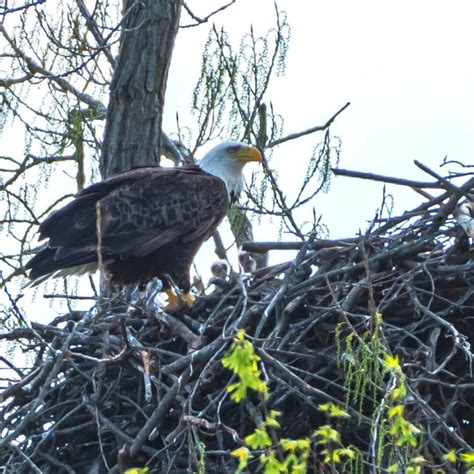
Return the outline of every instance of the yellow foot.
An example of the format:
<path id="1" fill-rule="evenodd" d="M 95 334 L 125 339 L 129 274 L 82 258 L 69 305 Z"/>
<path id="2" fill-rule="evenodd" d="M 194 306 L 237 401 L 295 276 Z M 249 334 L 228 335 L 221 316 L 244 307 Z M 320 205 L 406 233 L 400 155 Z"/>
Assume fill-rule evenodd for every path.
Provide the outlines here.
<path id="1" fill-rule="evenodd" d="M 174 309 L 178 307 L 183 303 L 188 307 L 193 305 L 196 299 L 192 293 L 186 293 L 181 296 L 176 295 L 173 289 L 169 288 L 164 291 L 168 297 L 168 301 L 166 306 L 162 309 L 166 312 Z"/>
<path id="2" fill-rule="evenodd" d="M 169 288 L 165 290 L 166 295 L 168 296 L 168 300 L 167 305 L 163 308 L 164 312 L 174 308 L 176 308 L 178 305 L 179 307 L 180 299 L 176 294 L 173 289 Z"/>
<path id="3" fill-rule="evenodd" d="M 190 292 L 189 293 L 185 293 L 182 297 L 182 299 L 188 306 L 192 306 L 195 303 L 196 299 L 194 295 Z"/>

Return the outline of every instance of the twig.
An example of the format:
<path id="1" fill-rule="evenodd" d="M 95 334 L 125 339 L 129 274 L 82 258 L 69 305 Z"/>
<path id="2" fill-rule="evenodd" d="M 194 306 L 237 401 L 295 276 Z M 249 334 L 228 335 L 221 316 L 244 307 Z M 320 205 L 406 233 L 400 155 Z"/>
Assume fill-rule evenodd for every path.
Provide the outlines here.
<path id="1" fill-rule="evenodd" d="M 270 250 L 300 250 L 307 242 L 262 242 L 248 241 L 243 243 L 242 248 L 243 251 L 258 253 L 264 253 Z M 313 250 L 318 250 L 323 248 L 327 248 L 353 245 L 358 242 L 358 238 L 349 238 L 345 239 L 334 240 L 328 239 L 315 239 L 309 247 Z"/>
<path id="2" fill-rule="evenodd" d="M 136 456 L 143 446 L 148 436 L 152 434 L 153 431 L 159 431 L 160 425 L 163 419 L 169 410 L 171 405 L 175 399 L 176 396 L 188 379 L 190 374 L 189 369 L 177 379 L 158 405 L 150 417 L 140 430 L 130 446 L 130 453 L 131 457 Z"/>
<path id="3" fill-rule="evenodd" d="M 275 140 L 267 144 L 266 148 L 271 148 L 275 146 L 279 145 L 287 141 L 296 139 L 306 135 L 321 131 L 327 130 L 337 117 L 339 115 L 346 109 L 350 106 L 350 102 L 347 102 L 344 106 L 335 113 L 332 117 L 328 119 L 326 123 L 323 125 L 312 127 L 304 131 L 300 132 L 293 133 L 281 138 Z"/>
<path id="4" fill-rule="evenodd" d="M 444 188 L 437 182 L 430 182 L 416 181 L 371 173 L 358 171 L 350 170 L 339 168 L 331 168 L 332 172 L 337 176 L 343 176 L 367 180 L 378 181 L 403 186 L 407 186 L 413 188 L 419 188 L 440 189 Z"/>
<path id="5" fill-rule="evenodd" d="M 417 160 L 414 160 L 415 165 L 425 172 L 436 178 L 442 186 L 447 188 L 448 191 L 455 192 L 459 189 L 448 180 L 441 176 L 437 173 L 432 170 L 428 167 Z"/>
<path id="6" fill-rule="evenodd" d="M 232 0 L 226 4 L 225 4 L 204 17 L 201 18 L 194 14 L 188 6 L 186 2 L 183 2 L 183 6 L 192 19 L 195 20 L 195 23 L 183 25 L 180 25 L 180 28 L 190 28 L 207 22 L 211 17 L 233 5 L 237 0 Z"/>

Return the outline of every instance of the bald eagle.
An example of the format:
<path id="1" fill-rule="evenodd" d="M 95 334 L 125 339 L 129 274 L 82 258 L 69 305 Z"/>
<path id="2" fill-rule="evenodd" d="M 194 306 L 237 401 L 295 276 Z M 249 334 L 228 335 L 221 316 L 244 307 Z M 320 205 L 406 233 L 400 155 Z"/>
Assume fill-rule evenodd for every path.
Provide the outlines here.
<path id="1" fill-rule="evenodd" d="M 262 156 L 257 148 L 238 142 L 224 142 L 210 150 L 197 165 L 173 168 L 159 167 L 141 167 L 114 176 L 86 188 L 76 195 L 75 199 L 60 209 L 50 214 L 39 227 L 39 240 L 48 239 L 47 245 L 25 264 L 33 285 L 40 283 L 51 276 L 63 276 L 95 271 L 100 265 L 111 282 L 125 284 L 144 283 L 155 277 L 160 278 L 168 295 L 170 304 L 178 303 L 169 279 L 183 291 L 183 300 L 190 305 L 194 299 L 190 292 L 190 266 L 201 245 L 212 235 L 226 214 L 231 203 L 236 201 L 244 186 L 242 171 L 247 162 L 262 162 Z"/>

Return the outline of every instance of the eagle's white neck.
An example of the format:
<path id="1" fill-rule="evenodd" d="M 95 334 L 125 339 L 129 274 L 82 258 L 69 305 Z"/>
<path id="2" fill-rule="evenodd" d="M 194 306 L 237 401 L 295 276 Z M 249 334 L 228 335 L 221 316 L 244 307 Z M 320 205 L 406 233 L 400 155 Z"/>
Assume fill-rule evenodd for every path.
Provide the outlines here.
<path id="1" fill-rule="evenodd" d="M 241 193 L 244 187 L 244 180 L 242 171 L 245 163 L 223 158 L 214 149 L 207 153 L 201 161 L 198 164 L 200 168 L 208 173 L 218 177 L 224 181 L 229 195 L 230 201 L 233 197 L 237 198 Z"/>

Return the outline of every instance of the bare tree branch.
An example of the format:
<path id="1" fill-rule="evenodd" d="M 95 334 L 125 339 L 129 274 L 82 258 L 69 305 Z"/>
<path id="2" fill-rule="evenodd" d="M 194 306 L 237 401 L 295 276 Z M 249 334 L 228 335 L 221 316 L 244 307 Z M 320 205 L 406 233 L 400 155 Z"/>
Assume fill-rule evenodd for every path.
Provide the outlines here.
<path id="1" fill-rule="evenodd" d="M 180 25 L 180 28 L 189 28 L 201 25 L 201 24 L 205 23 L 212 17 L 218 13 L 221 12 L 229 7 L 234 4 L 238 0 L 232 0 L 226 4 L 225 4 L 204 17 L 199 17 L 193 13 L 193 12 L 189 7 L 185 1 L 183 5 L 186 11 L 193 20 L 195 20 L 195 23 L 183 25 Z"/>
<path id="2" fill-rule="evenodd" d="M 349 102 L 339 110 L 323 125 L 312 127 L 306 130 L 301 132 L 297 132 L 278 139 L 274 140 L 268 144 L 267 143 L 267 148 L 271 148 L 281 144 L 287 141 L 293 140 L 299 138 L 303 136 L 317 132 L 326 130 L 343 111 L 349 107 L 350 103 Z"/>
<path id="3" fill-rule="evenodd" d="M 0 16 L 2 15 L 6 15 L 10 13 L 18 12 L 41 4 L 46 3 L 46 0 L 36 0 L 17 7 L 10 8 L 5 5 L 0 5 Z"/>

